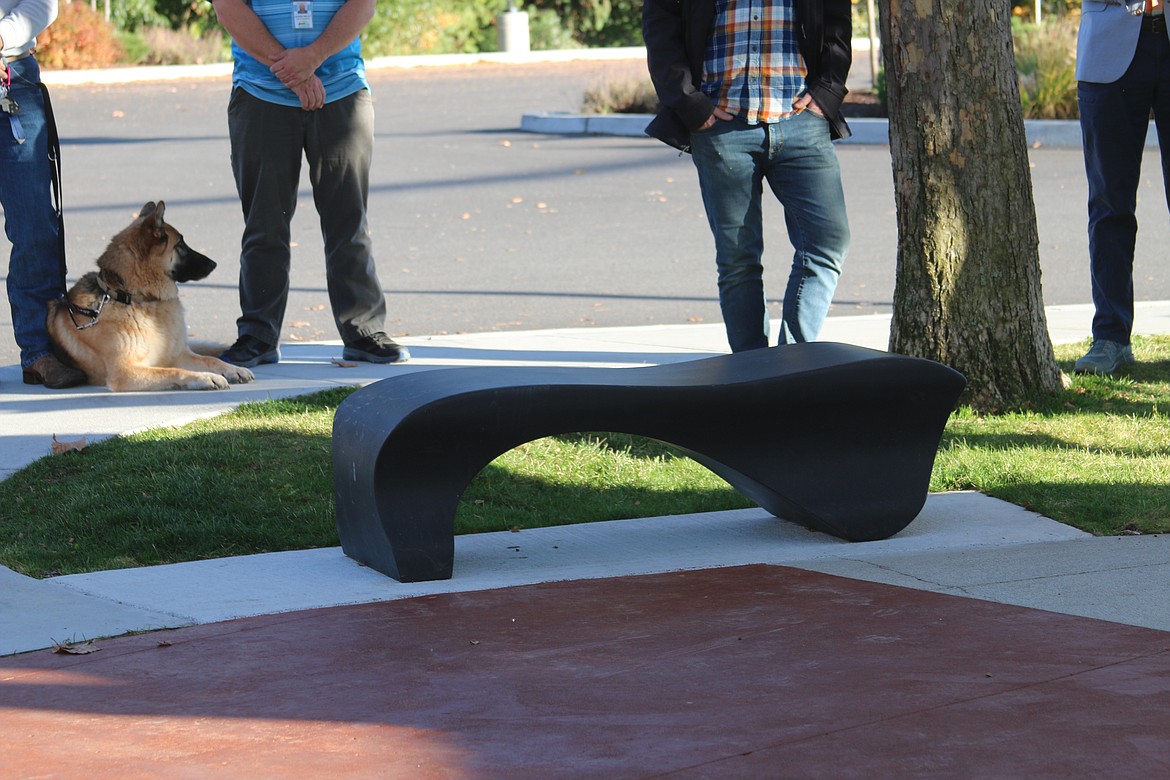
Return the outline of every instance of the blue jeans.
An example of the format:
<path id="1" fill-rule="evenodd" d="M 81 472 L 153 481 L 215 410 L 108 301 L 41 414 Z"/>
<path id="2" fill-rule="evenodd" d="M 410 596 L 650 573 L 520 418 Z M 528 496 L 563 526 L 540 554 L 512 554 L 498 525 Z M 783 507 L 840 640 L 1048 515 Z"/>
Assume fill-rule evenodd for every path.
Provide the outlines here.
<path id="1" fill-rule="evenodd" d="M 692 157 L 696 167 L 706 212 L 715 243 L 720 304 L 732 352 L 768 347 L 769 329 L 761 260 L 763 251 L 762 184 L 765 179 L 783 207 L 789 240 L 795 250 L 783 300 L 781 345 L 816 340 L 827 314 L 849 246 L 850 236 L 839 166 L 826 119 L 807 111 L 783 121 L 764 125 L 749 125 L 743 120 L 717 121 L 711 129 L 692 134 Z"/>
<path id="2" fill-rule="evenodd" d="M 16 141 L 8 115 L 0 112 L 0 206 L 3 210 L 5 231 L 12 246 L 7 277 L 7 293 L 12 311 L 14 335 L 21 352 L 21 365 L 26 368 L 52 352 L 46 324 L 47 302 L 58 297 L 64 288 L 64 267 L 58 244 L 59 229 L 51 193 L 52 170 L 48 156 L 48 134 L 46 130 L 43 97 L 39 87 L 40 73 L 36 60 L 31 56 L 10 63 L 12 78 L 9 94 L 21 108 L 19 117 L 26 140 L 22 145 Z"/>
<path id="3" fill-rule="evenodd" d="M 1092 329 L 1093 338 L 1130 344 L 1134 312 L 1133 263 L 1137 230 L 1136 203 L 1141 164 L 1151 109 L 1155 118 L 1160 148 L 1164 187 L 1170 202 L 1170 44 L 1165 33 L 1141 32 L 1134 59 L 1126 73 L 1115 83 L 1078 82 L 1078 98 L 1088 190 L 1088 229 L 1092 296 L 1095 308 Z"/>

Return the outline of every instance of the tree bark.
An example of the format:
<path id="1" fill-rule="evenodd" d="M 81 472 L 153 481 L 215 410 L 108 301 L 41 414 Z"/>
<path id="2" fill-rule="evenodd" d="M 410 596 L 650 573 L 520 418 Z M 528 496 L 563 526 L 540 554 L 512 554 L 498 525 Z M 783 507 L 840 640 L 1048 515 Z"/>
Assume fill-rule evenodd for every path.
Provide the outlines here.
<path id="1" fill-rule="evenodd" d="M 890 351 L 932 359 L 954 367 L 969 378 L 963 401 L 984 412 L 998 411 L 1060 389 L 1062 381 L 1053 353 L 1043 306 L 1035 210 L 1011 33 L 1009 0 L 886 0 L 881 22 L 898 229 L 898 254 Z"/>

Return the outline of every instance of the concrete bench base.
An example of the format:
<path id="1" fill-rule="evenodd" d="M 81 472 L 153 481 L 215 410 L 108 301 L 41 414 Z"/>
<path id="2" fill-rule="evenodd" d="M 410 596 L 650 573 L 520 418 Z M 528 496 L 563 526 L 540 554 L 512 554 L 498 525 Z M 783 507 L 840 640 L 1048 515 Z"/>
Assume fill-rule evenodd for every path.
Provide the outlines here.
<path id="1" fill-rule="evenodd" d="M 915 518 L 925 502 L 934 458 L 945 423 L 966 383 L 962 375 L 938 363 L 843 344 L 810 343 L 642 368 L 483 367 L 442 369 L 405 374 L 369 385 L 347 398 L 338 408 L 333 429 L 333 463 L 338 525 L 343 551 L 350 557 L 402 582 L 448 579 L 453 573 L 455 508 L 468 483 L 497 456 L 525 442 L 555 434 L 592 431 L 632 433 L 676 445 L 775 516 L 851 541 L 878 540 L 899 532 Z"/>

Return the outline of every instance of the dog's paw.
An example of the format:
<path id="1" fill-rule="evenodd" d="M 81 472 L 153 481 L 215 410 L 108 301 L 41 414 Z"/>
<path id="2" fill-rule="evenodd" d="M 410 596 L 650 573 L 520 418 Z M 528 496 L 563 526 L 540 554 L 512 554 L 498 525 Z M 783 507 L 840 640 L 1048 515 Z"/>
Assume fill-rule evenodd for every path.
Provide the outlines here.
<path id="1" fill-rule="evenodd" d="M 252 383 L 255 379 L 253 372 L 247 368 L 239 367 L 230 364 L 226 364 L 222 374 L 230 384 L 243 384 Z"/>
<path id="2" fill-rule="evenodd" d="M 229 384 L 226 378 L 216 373 L 208 372 L 192 372 L 192 374 L 183 384 L 181 389 L 190 390 L 219 390 L 228 389 Z"/>

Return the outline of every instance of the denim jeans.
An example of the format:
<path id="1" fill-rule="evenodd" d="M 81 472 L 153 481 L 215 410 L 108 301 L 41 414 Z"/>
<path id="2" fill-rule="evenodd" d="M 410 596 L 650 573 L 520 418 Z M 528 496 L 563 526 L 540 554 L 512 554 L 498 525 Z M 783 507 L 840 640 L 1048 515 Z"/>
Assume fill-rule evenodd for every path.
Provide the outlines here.
<path id="1" fill-rule="evenodd" d="M 1078 82 L 1078 98 L 1088 190 L 1088 229 L 1092 296 L 1095 308 L 1092 337 L 1129 345 L 1134 315 L 1133 261 L 1137 230 L 1135 211 L 1142 158 L 1151 109 L 1155 118 L 1161 154 L 1163 182 L 1170 206 L 1170 42 L 1165 34 L 1142 31 L 1131 67 L 1118 81 L 1111 83 Z"/>
<path id="2" fill-rule="evenodd" d="M 768 347 L 769 331 L 761 258 L 763 253 L 762 186 L 765 179 L 783 207 L 789 240 L 795 250 L 784 294 L 780 345 L 815 340 L 827 314 L 848 249 L 850 237 L 840 171 L 827 120 L 808 111 L 774 124 L 749 125 L 743 120 L 717 121 L 712 128 L 692 134 L 692 151 L 708 221 L 714 237 L 720 304 L 732 352 Z"/>
<path id="3" fill-rule="evenodd" d="M 372 157 L 374 112 L 369 92 L 365 89 L 313 111 L 266 102 L 237 87 L 230 98 L 228 113 L 232 167 L 245 219 L 241 258 L 240 285 L 241 316 L 237 322 L 239 335 L 251 335 L 268 344 L 278 344 L 288 298 L 290 279 L 290 225 L 297 203 L 302 156 L 308 160 L 310 181 L 324 239 L 326 280 L 334 320 L 341 338 L 347 343 L 383 330 L 386 314 L 385 297 L 378 278 L 367 223 L 369 174 Z"/>
<path id="4" fill-rule="evenodd" d="M 64 267 L 58 244 L 59 229 L 51 192 L 52 170 L 48 156 L 48 142 L 39 67 L 35 59 L 30 56 L 11 63 L 10 95 L 20 107 L 19 119 L 26 140 L 23 144 L 16 141 L 9 116 L 0 112 L 0 205 L 3 209 L 5 232 L 12 246 L 7 274 L 7 294 L 12 311 L 14 335 L 20 350 L 21 365 L 26 368 L 52 352 L 46 324 L 47 302 L 59 296 L 64 288 Z"/>

